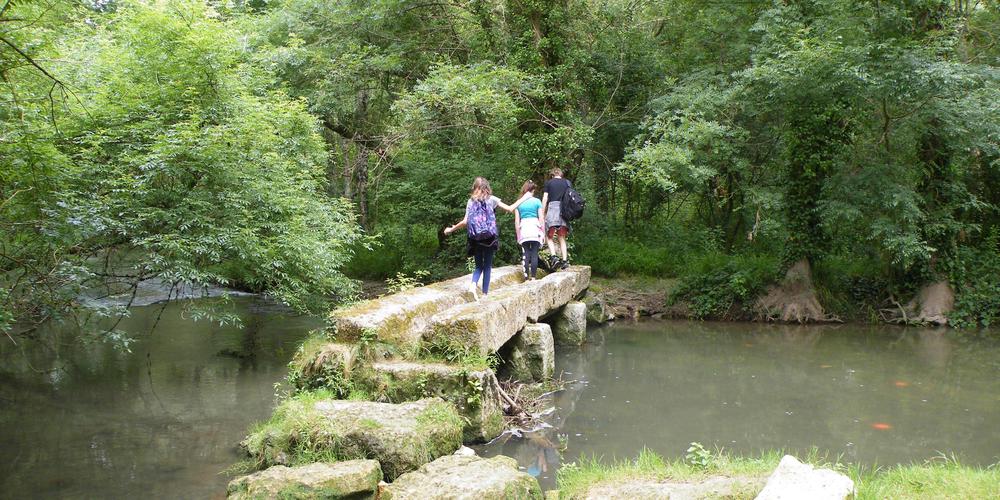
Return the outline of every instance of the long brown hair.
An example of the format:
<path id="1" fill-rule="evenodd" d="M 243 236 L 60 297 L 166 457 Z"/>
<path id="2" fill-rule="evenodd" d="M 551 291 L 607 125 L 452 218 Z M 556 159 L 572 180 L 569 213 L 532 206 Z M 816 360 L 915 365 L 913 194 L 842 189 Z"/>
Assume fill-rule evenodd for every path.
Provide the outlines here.
<path id="1" fill-rule="evenodd" d="M 485 200 L 492 196 L 492 191 L 489 183 L 484 177 L 476 177 L 472 186 L 470 193 L 470 198 L 477 200 Z"/>
<path id="2" fill-rule="evenodd" d="M 525 193 L 532 191 L 534 191 L 536 187 L 535 183 L 531 180 L 529 178 L 522 186 L 521 193 L 520 193 L 522 197 Z"/>

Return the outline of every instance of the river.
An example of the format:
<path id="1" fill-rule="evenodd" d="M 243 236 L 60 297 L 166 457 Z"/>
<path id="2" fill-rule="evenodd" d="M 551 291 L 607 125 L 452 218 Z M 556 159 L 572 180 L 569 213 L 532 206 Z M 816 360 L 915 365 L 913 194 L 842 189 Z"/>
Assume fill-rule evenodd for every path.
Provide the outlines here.
<path id="1" fill-rule="evenodd" d="M 524 469 L 539 477 L 544 489 L 555 488 L 554 475 L 562 461 L 590 457 L 626 459 L 637 456 L 644 446 L 668 458 L 683 457 L 690 442 L 699 442 L 709 449 L 722 448 L 738 454 L 754 454 L 766 449 L 781 449 L 802 455 L 814 448 L 829 459 L 869 465 L 918 462 L 945 454 L 958 456 L 965 464 L 990 465 L 1000 460 L 1000 344 L 995 331 L 991 335 L 950 330 L 859 325 L 809 326 L 671 321 L 620 324 L 590 332 L 590 342 L 582 347 L 557 349 L 556 368 L 570 384 L 552 398 L 551 428 L 526 433 L 524 437 L 507 436 L 477 449 L 483 455 L 505 454 L 517 458 Z"/>
<path id="2" fill-rule="evenodd" d="M 545 489 L 552 488 L 559 464 L 585 456 L 632 458 L 645 446 L 668 457 L 682 456 L 690 441 L 745 454 L 776 447 L 802 453 L 813 447 L 833 458 L 869 464 L 891 464 L 922 460 L 952 452 L 971 465 L 996 463 L 1000 449 L 1000 343 L 995 336 L 940 330 L 841 325 L 830 327 L 660 321 L 622 324 L 592 330 L 586 346 L 557 350 L 557 370 L 569 384 L 551 398 L 550 428 L 517 437 L 512 435 L 476 448 L 484 455 L 503 453 L 517 458 L 525 470 L 538 476 Z M 114 498 L 222 498 L 229 478 L 222 472 L 240 458 L 236 446 L 251 424 L 269 416 L 288 362 L 306 332 L 321 325 L 319 319 L 298 316 L 258 298 L 242 297 L 232 301 L 244 328 L 188 320 L 180 303 L 167 305 L 155 329 L 151 329 L 161 306 L 136 307 L 121 326 L 138 339 L 127 353 L 103 344 L 83 345 L 54 333 L 50 341 L 14 346 L 5 340 L 0 349 L 0 442 L 6 458 L 0 464 L 0 487 L 5 497 Z"/>

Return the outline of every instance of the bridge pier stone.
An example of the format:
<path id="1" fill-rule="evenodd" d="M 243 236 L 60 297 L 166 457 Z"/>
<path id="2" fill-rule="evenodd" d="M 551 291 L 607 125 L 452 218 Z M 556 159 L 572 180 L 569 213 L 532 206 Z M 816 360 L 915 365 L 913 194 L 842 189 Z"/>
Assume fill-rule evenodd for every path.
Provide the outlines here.
<path id="1" fill-rule="evenodd" d="M 586 339 L 587 311 L 587 306 L 583 302 L 575 301 L 571 301 L 561 308 L 554 316 L 552 322 L 552 329 L 555 343 L 559 345 L 580 345 L 584 343 Z"/>
<path id="2" fill-rule="evenodd" d="M 549 379 L 553 376 L 555 367 L 554 338 L 550 325 L 543 323 L 528 324 L 512 340 L 509 354 L 505 358 L 507 373 L 511 378 L 522 381 L 541 381 Z"/>

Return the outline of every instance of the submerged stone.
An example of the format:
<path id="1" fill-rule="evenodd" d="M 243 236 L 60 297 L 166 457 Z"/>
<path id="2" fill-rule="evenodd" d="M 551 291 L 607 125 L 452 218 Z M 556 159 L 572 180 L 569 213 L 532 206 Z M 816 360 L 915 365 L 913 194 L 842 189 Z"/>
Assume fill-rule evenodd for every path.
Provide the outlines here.
<path id="1" fill-rule="evenodd" d="M 775 500 L 807 498 L 813 500 L 842 500 L 853 496 L 855 491 L 853 481 L 845 475 L 829 469 L 817 469 L 808 464 L 803 464 L 794 457 L 786 455 L 782 459 L 777 467 L 768 479 L 764 489 L 757 495 L 756 500 Z"/>
<path id="2" fill-rule="evenodd" d="M 379 482 L 382 478 L 382 472 L 378 461 L 372 460 L 352 460 L 332 463 L 314 463 L 293 467 L 278 465 L 259 472 L 234 479 L 228 484 L 227 493 L 229 499 L 239 500 L 280 498 L 287 499 L 342 499 L 363 500 L 376 498 Z"/>
<path id="3" fill-rule="evenodd" d="M 324 460 L 375 459 L 381 463 L 384 476 L 389 480 L 414 469 L 440 456 L 452 453 L 461 446 L 463 421 L 452 405 L 439 398 L 430 398 L 399 404 L 324 399 L 305 393 L 285 401 L 276 411 L 272 419 L 256 429 L 241 445 L 264 467 L 277 464 L 290 465 L 313 461 L 319 458 Z"/>
<path id="4" fill-rule="evenodd" d="M 527 324 L 523 330 L 512 339 L 509 352 L 505 352 L 505 375 L 520 381 L 543 381 L 553 376 L 555 366 L 554 339 L 551 327 L 544 323 Z"/>
<path id="5" fill-rule="evenodd" d="M 359 374 L 352 383 L 370 393 L 374 399 L 396 402 L 410 401 L 428 397 L 438 397 L 454 405 L 466 421 L 463 430 L 463 441 L 471 443 L 491 440 L 504 431 L 503 412 L 494 381 L 493 371 L 488 368 L 477 370 L 449 364 L 402 361 L 389 361 L 372 363 L 371 369 Z"/>
<path id="6" fill-rule="evenodd" d="M 472 275 L 466 276 L 415 288 L 379 298 L 366 301 L 344 308 L 337 309 L 331 313 L 331 321 L 338 341 L 360 340 L 364 335 L 374 336 L 381 341 L 414 349 L 418 347 L 422 333 L 433 315 L 452 307 L 474 301 L 468 286 Z M 518 265 L 492 269 L 491 290 L 497 290 L 523 281 L 523 273 Z"/>
<path id="7" fill-rule="evenodd" d="M 449 455 L 438 459 L 419 468 L 419 470 L 402 475 L 397 480 L 385 487 L 380 498 L 384 500 L 393 499 L 430 499 L 434 498 L 465 500 L 543 499 L 541 489 L 536 479 L 530 475 L 518 470 L 517 461 L 510 457 L 498 456 L 487 459 L 476 456 Z"/>
<path id="8" fill-rule="evenodd" d="M 516 287 L 502 288 L 477 303 L 471 303 L 455 306 L 430 318 L 428 328 L 424 333 L 424 341 L 432 346 L 447 343 L 462 345 L 486 354 L 495 352 L 528 324 L 543 318 L 578 296 L 589 286 L 590 270 L 589 266 L 574 266 L 568 270 L 550 274 L 541 279 L 524 283 Z"/>
<path id="9" fill-rule="evenodd" d="M 586 339 L 587 307 L 583 302 L 569 302 L 556 314 L 552 323 L 552 327 L 555 343 L 561 345 L 579 345 L 584 343 Z"/>

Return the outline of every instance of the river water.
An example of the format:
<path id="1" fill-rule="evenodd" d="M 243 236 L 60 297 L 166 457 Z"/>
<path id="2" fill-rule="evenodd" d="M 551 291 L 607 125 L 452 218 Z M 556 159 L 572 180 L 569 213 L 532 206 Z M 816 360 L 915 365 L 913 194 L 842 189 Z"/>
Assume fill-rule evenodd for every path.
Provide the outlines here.
<path id="1" fill-rule="evenodd" d="M 1000 341 L 954 331 L 856 326 L 812 327 L 684 322 L 625 323 L 592 331 L 587 345 L 557 350 L 557 369 L 570 384 L 551 398 L 550 427 L 477 447 L 485 455 L 503 453 L 514 457 L 549 489 L 561 462 L 583 456 L 633 457 L 645 446 L 669 457 L 682 456 L 690 441 L 750 453 L 769 448 L 803 451 L 813 447 L 846 461 L 887 464 L 924 460 L 941 452 L 955 453 L 969 463 L 986 464 L 1000 460 Z M 82 346 L 64 337 L 28 349 L 0 342 L 0 490 L 3 497 L 116 498 L 222 498 L 229 477 L 221 473 L 240 458 L 236 446 L 252 422 L 268 418 L 275 402 L 275 384 L 286 375 L 286 364 L 307 332 L 321 324 L 318 319 L 295 316 L 258 298 L 236 298 L 233 304 L 244 323 L 243 329 L 187 320 L 180 304 L 169 304 L 152 332 L 160 306 L 138 307 L 120 326 L 138 339 L 128 354 L 102 344 Z"/>
<path id="2" fill-rule="evenodd" d="M 944 330 L 859 326 L 793 326 L 738 323 L 650 322 L 619 325 L 591 332 L 588 345 L 557 350 L 557 369 L 570 384 L 552 398 L 551 428 L 516 436 L 509 435 L 478 449 L 484 455 L 504 454 L 517 458 L 523 468 L 539 478 L 545 489 L 555 488 L 554 476 L 562 460 L 573 461 L 581 457 L 633 458 L 645 447 L 671 458 L 682 457 L 691 441 L 748 455 L 773 448 L 801 454 L 814 447 L 829 458 L 866 465 L 908 463 L 953 453 L 969 464 L 987 465 L 1000 461 L 1000 342 L 995 337 Z"/>
<path id="3" fill-rule="evenodd" d="M 127 354 L 102 343 L 85 346 L 56 334 L 23 350 L 2 337 L 0 345 L 0 446 L 4 456 L 0 463 L 0 498 L 224 498 L 228 476 L 220 473 L 239 459 L 237 444 L 253 422 L 269 417 L 275 400 L 275 384 L 286 376 L 288 362 L 305 334 L 322 323 L 314 318 L 299 317 L 258 298 L 236 298 L 232 305 L 242 320 L 243 328 L 220 327 L 207 321 L 192 321 L 185 316 L 181 302 L 137 308 L 119 326 L 137 339 Z M 162 307 L 159 323 L 151 330 Z"/>

